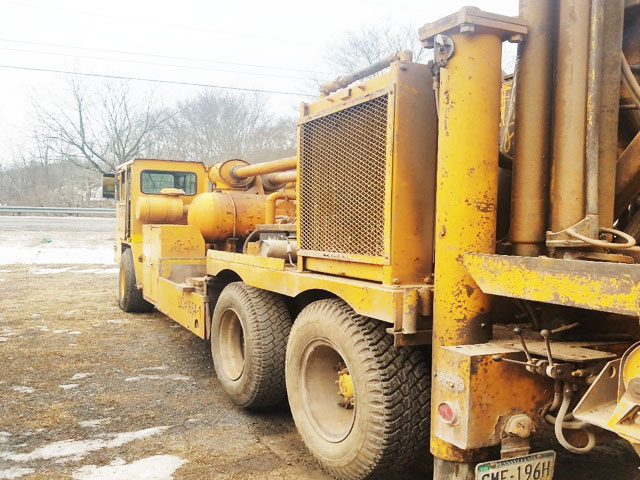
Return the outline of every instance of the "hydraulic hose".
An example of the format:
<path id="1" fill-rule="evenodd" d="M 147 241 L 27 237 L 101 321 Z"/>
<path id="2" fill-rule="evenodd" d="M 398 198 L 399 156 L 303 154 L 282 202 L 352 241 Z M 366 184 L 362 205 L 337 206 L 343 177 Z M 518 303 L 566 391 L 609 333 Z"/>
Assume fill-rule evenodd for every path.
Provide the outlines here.
<path id="1" fill-rule="evenodd" d="M 594 433 L 584 428 L 585 427 L 584 422 L 565 422 L 565 420 L 572 397 L 572 391 L 570 387 L 565 386 L 563 392 L 563 399 L 559 409 L 557 417 L 555 419 L 554 430 L 557 440 L 564 448 L 573 453 L 580 454 L 585 454 L 592 450 L 596 444 L 596 438 Z M 583 447 L 577 447 L 569 443 L 564 436 L 563 429 L 565 428 L 569 429 L 582 430 L 585 432 L 588 438 L 587 444 Z"/>

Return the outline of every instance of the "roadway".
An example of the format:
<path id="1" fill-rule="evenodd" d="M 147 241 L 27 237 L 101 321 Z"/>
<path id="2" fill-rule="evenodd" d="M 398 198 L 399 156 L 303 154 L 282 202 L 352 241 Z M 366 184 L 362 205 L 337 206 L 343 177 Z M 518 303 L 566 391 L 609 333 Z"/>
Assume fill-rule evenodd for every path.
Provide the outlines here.
<path id="1" fill-rule="evenodd" d="M 43 216 L 4 216 L 0 215 L 0 231 L 18 231 L 69 232 L 115 232 L 115 218 L 93 217 L 65 217 Z"/>

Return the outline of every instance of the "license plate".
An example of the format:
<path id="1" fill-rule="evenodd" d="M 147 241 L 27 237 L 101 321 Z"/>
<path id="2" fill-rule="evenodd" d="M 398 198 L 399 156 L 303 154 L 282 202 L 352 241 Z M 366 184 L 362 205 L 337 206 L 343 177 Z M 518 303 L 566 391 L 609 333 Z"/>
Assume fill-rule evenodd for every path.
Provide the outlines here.
<path id="1" fill-rule="evenodd" d="M 556 455 L 554 451 L 546 451 L 519 457 L 502 460 L 491 461 L 476 465 L 476 480 L 551 480 L 553 476 L 555 457 Z"/>

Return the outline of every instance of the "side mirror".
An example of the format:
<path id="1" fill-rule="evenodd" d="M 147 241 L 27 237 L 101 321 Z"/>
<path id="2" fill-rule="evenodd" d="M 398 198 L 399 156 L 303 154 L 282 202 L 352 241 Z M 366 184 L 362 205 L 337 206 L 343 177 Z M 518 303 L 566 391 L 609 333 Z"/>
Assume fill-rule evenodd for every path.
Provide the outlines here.
<path id="1" fill-rule="evenodd" d="M 115 199 L 115 173 L 104 173 L 102 176 L 102 198 L 109 199 Z"/>

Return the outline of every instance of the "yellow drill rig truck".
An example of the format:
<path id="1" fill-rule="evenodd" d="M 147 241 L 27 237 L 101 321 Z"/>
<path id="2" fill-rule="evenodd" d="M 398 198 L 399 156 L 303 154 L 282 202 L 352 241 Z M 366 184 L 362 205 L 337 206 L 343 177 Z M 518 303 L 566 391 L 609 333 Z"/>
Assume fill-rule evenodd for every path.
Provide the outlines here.
<path id="1" fill-rule="evenodd" d="M 547 480 L 553 477 L 555 451 L 530 451 L 534 436 L 555 436 L 560 446 L 579 456 L 614 434 L 624 438 L 640 453 L 640 280 L 640 134 L 640 2 L 617 0 L 521 0 L 518 18 L 492 14 L 469 7 L 420 29 L 419 38 L 435 55 L 429 66 L 412 62 L 409 52 L 400 52 L 364 70 L 326 84 L 318 101 L 301 104 L 297 156 L 254 165 L 236 158 L 209 166 L 195 162 L 138 159 L 119 166 L 116 173 L 118 237 L 115 256 L 120 263 L 119 302 L 124 311 L 159 310 L 210 344 L 217 378 L 230 397 L 240 408 L 263 409 L 287 402 L 302 440 L 325 470 L 338 479 L 377 478 L 433 457 L 434 479 Z M 503 88 L 501 53 L 504 41 L 518 42 L 517 68 L 508 88 Z M 511 147 L 501 152 L 506 137 Z"/>

